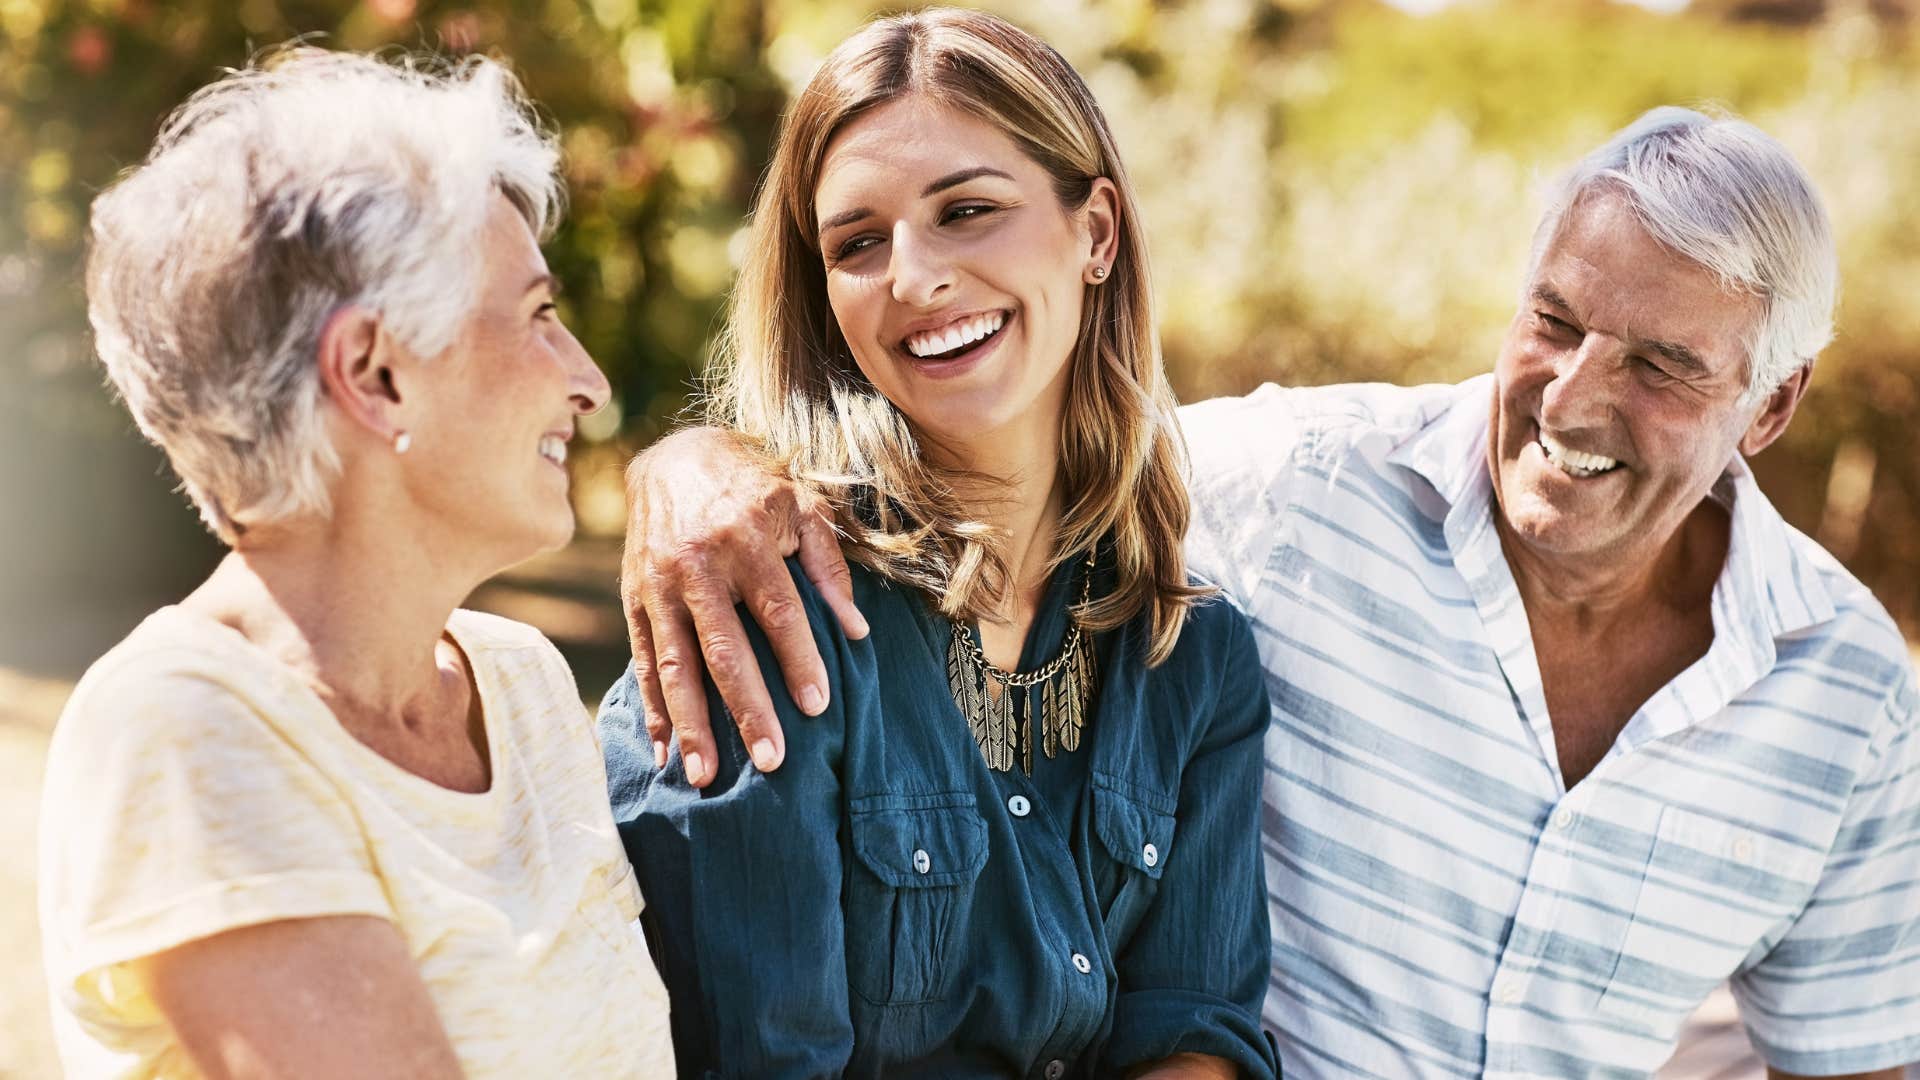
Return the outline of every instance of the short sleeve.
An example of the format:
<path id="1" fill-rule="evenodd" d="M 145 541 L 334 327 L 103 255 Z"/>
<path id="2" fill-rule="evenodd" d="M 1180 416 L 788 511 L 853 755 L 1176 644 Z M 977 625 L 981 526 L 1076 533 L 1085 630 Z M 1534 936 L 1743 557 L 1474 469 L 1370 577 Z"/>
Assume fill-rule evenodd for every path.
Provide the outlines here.
<path id="1" fill-rule="evenodd" d="M 350 805 L 326 775 L 266 718 L 267 703 L 196 653 L 141 655 L 85 679 L 55 729 L 43 796 L 41 838 L 41 914 L 54 990 L 112 1010 L 136 1007 L 127 997 L 138 992 L 118 966 L 226 930 L 289 918 L 355 914 L 392 917 Z"/>
<path id="2" fill-rule="evenodd" d="M 1189 486 L 1192 510 L 1186 544 L 1187 559 L 1193 572 L 1227 590 L 1243 606 L 1250 603 L 1259 574 L 1278 539 L 1300 425 L 1285 390 L 1269 382 L 1244 397 L 1215 399 L 1181 407 L 1179 417 L 1190 460 Z"/>
<path id="3" fill-rule="evenodd" d="M 1790 930 L 1761 960 L 1734 976 L 1731 987 L 1756 1048 L 1772 1067 L 1800 1075 L 1831 1075 L 1869 1071 L 1920 1062 L 1920 720 L 1912 687 L 1905 684 L 1884 715 L 1871 766 L 1853 792 L 1815 892 Z"/>

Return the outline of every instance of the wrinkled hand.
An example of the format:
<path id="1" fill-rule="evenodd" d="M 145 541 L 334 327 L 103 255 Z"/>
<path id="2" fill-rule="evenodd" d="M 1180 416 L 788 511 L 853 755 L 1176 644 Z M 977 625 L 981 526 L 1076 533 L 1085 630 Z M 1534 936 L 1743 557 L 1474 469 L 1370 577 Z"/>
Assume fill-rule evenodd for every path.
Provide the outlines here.
<path id="1" fill-rule="evenodd" d="M 702 673 L 711 675 L 757 768 L 771 771 L 784 759 L 784 738 L 762 673 L 735 607 L 741 601 L 768 637 L 794 702 L 808 715 L 818 715 L 827 705 L 828 679 L 803 606 L 782 559 L 798 551 L 803 570 L 821 592 L 849 637 L 865 637 L 868 627 L 854 604 L 848 568 L 828 519 L 792 482 L 767 470 L 723 430 L 696 428 L 665 438 L 634 459 L 627 471 L 629 514 L 620 585 L 638 682 L 657 763 L 665 764 L 669 732 L 678 738 L 689 783 L 702 788 L 716 775 L 715 743 L 706 703 Z"/>

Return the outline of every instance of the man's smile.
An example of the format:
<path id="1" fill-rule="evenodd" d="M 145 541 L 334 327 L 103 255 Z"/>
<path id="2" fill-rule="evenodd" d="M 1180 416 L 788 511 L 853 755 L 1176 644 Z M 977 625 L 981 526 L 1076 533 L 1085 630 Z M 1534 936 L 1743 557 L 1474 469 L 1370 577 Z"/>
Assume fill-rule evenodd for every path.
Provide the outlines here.
<path id="1" fill-rule="evenodd" d="M 1536 440 L 1548 463 L 1568 475 L 1580 480 L 1603 475 L 1619 467 L 1620 461 L 1599 454 L 1570 447 L 1549 435 L 1543 430 L 1538 430 Z"/>

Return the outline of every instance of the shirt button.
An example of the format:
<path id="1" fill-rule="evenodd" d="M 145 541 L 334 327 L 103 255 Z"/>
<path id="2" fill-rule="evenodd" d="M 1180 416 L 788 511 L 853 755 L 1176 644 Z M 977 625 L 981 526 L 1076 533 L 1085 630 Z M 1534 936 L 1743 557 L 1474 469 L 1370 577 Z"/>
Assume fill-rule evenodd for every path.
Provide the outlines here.
<path id="1" fill-rule="evenodd" d="M 923 849 L 917 849 L 913 854 L 913 864 L 916 871 L 921 874 L 929 873 L 931 866 L 931 861 L 928 852 Z"/>
<path id="2" fill-rule="evenodd" d="M 1090 974 L 1092 966 L 1088 957 L 1081 953 L 1076 952 L 1072 955 L 1071 960 L 1075 968 L 1082 974 Z"/>
<path id="3" fill-rule="evenodd" d="M 1753 842 L 1750 837 L 1740 836 L 1735 839 L 1731 847 L 1731 854 L 1736 861 L 1748 862 L 1753 856 Z"/>
<path id="4" fill-rule="evenodd" d="M 1511 1005 L 1520 1002 L 1524 996 L 1524 987 L 1523 982 L 1519 977 L 1511 975 L 1504 975 L 1496 981 L 1494 992 L 1495 999 L 1498 1003 Z"/>
<path id="5" fill-rule="evenodd" d="M 1066 1073 L 1066 1066 L 1064 1062 L 1058 1059 L 1048 1061 L 1044 1068 L 1043 1074 L 1046 1080 L 1059 1080 Z"/>
<path id="6" fill-rule="evenodd" d="M 1008 811 L 1016 818 L 1023 818 L 1029 815 L 1031 808 L 1029 800 L 1021 795 L 1013 795 L 1008 799 L 1007 804 Z"/>
<path id="7" fill-rule="evenodd" d="M 1571 808 L 1563 807 L 1554 812 L 1550 821 L 1554 829 L 1561 831 L 1567 831 L 1573 826 L 1576 820 L 1576 814 Z"/>
<path id="8" fill-rule="evenodd" d="M 1156 846 L 1151 843 L 1147 843 L 1143 849 L 1142 856 L 1144 864 L 1149 868 L 1156 866 L 1159 860 L 1159 852 Z"/>

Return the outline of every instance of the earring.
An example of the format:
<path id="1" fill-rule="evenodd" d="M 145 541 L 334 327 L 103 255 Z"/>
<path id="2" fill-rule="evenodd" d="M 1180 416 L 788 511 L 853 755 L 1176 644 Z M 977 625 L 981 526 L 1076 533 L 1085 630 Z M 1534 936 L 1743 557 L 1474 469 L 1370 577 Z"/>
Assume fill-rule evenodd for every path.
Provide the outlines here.
<path id="1" fill-rule="evenodd" d="M 1107 267 L 1100 265 L 1094 265 L 1091 270 L 1092 277 L 1096 282 L 1103 281 L 1107 273 Z"/>
<path id="2" fill-rule="evenodd" d="M 402 430 L 396 432 L 392 439 L 393 451 L 397 454 L 405 454 L 411 447 L 411 435 L 407 432 Z"/>

